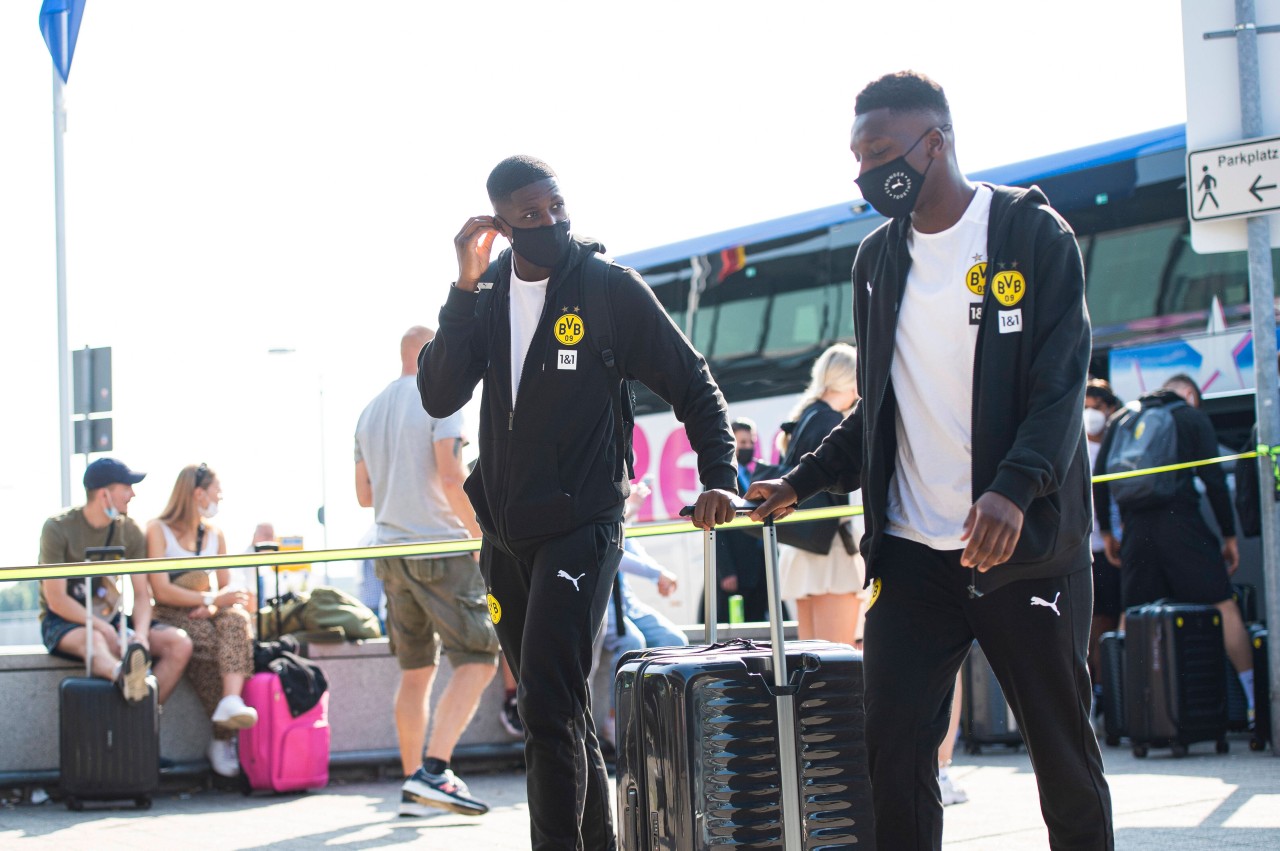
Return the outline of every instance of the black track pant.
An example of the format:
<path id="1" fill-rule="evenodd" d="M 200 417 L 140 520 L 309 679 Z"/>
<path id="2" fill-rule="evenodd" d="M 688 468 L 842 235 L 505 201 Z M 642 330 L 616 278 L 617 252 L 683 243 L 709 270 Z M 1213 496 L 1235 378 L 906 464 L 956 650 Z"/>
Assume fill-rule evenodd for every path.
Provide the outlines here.
<path id="1" fill-rule="evenodd" d="M 518 707 L 524 727 L 528 797 L 533 851 L 610 851 L 616 844 L 609 799 L 610 786 L 591 714 L 587 682 L 591 666 L 594 640 L 601 627 L 622 553 L 620 523 L 591 524 L 513 555 L 484 539 L 481 551 L 481 569 L 492 598 L 490 605 L 502 649 L 519 684 Z"/>
<path id="2" fill-rule="evenodd" d="M 1015 581 L 973 599 L 967 594 L 972 572 L 959 564 L 960 551 L 938 551 L 895 536 L 886 536 L 876 557 L 880 589 L 865 618 L 866 734 L 869 750 L 878 848 L 911 851 L 942 848 L 943 811 L 937 780 L 937 750 L 947 730 L 954 680 L 974 638 L 978 640 L 1008 700 L 1025 740 L 1037 778 L 1042 812 L 1054 851 L 1110 851 L 1114 846 L 1109 789 L 1104 777 L 1100 752 L 1089 719 L 1091 688 L 1086 662 L 1092 605 L 1088 547 L 1079 548 L 1080 569 L 1061 577 Z"/>

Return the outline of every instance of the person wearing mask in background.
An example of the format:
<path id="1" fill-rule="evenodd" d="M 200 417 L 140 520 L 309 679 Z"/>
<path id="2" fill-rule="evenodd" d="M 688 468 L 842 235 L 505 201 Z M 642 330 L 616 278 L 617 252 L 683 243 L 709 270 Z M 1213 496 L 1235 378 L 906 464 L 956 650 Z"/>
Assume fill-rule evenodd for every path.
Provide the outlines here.
<path id="1" fill-rule="evenodd" d="M 418 383 L 423 405 L 431 416 L 447 417 L 465 405 L 483 380 L 478 465 L 465 484 L 483 532 L 481 564 L 489 590 L 490 612 L 518 682 L 518 709 L 525 728 L 528 801 L 533 851 L 607 851 L 616 847 L 609 781 L 594 725 L 587 683 L 593 649 L 622 555 L 622 505 L 630 490 L 631 463 L 623 378 L 639 380 L 672 406 L 697 456 L 703 490 L 694 506 L 692 522 L 703 530 L 733 520 L 736 483 L 733 443 L 723 398 L 706 365 L 637 273 L 601 258 L 602 244 L 575 237 L 556 175 L 544 161 L 514 155 L 493 168 L 486 185 L 494 214 L 468 218 L 454 240 L 459 272 L 440 315 L 439 332 L 420 354 Z M 513 247 L 491 260 L 496 237 L 509 240 Z"/>
<path id="2" fill-rule="evenodd" d="M 819 639 L 853 645 L 859 617 L 860 600 L 857 596 L 865 581 L 862 557 L 845 549 L 842 534 L 833 535 L 827 553 L 816 553 L 793 546 L 780 545 L 780 597 L 796 600 L 800 639 Z M 848 344 L 836 343 L 821 354 L 812 366 L 810 383 L 788 418 L 796 423 L 782 467 L 783 471 L 791 469 L 806 454 L 817 449 L 827 435 L 839 425 L 858 399 L 856 350 Z"/>
<path id="3" fill-rule="evenodd" d="M 717 571 L 716 616 L 719 623 L 729 622 L 729 597 L 739 594 L 743 599 L 743 621 L 748 622 L 766 621 L 768 617 L 768 602 L 764 568 L 763 544 L 760 538 L 754 537 L 741 529 L 727 529 L 716 533 L 716 565 Z M 749 418 L 739 417 L 730 422 L 736 443 L 737 474 L 739 493 L 745 493 L 754 475 L 763 464 L 759 456 L 757 425 Z M 705 619 L 705 594 L 699 596 L 699 619 Z"/>
<path id="4" fill-rule="evenodd" d="M 155 620 L 182 629 L 190 635 L 194 646 L 187 672 L 196 693 L 211 719 L 213 734 L 207 753 L 213 772 L 226 777 L 238 776 L 240 768 L 234 733 L 257 724 L 257 712 L 240 698 L 243 685 L 253 674 L 253 617 L 247 608 L 253 596 L 242 587 L 232 584 L 231 570 L 186 570 L 148 574 L 151 595 L 156 599 Z M 222 493 L 218 476 L 206 463 L 185 466 L 177 477 L 167 505 L 159 517 L 149 522 L 146 531 L 147 558 L 183 558 L 227 554 L 225 539 L 220 529 L 208 522 L 217 515 Z"/>
<path id="5" fill-rule="evenodd" d="M 498 641 L 486 607 L 484 583 L 472 552 L 431 557 L 378 559 L 374 567 L 387 598 L 388 636 L 401 671 L 394 709 L 404 781 L 401 788 L 400 816 L 422 816 L 441 808 L 476 817 L 488 812 L 488 805 L 474 797 L 449 765 L 455 746 L 471 720 L 497 665 Z M 368 404 L 359 418 L 355 438 L 355 489 L 360 506 L 374 508 L 377 545 L 479 537 L 479 528 L 463 487 L 463 417 L 459 410 L 437 419 L 423 410 L 416 384 L 418 352 L 433 339 L 432 330 L 414 325 L 400 338 L 400 376 Z M 428 741 L 429 700 L 442 646 L 454 670 L 437 706 L 431 735 Z"/>
<path id="6" fill-rule="evenodd" d="M 923 75 L 907 70 L 875 80 L 857 95 L 851 141 L 864 199 L 889 220 L 861 242 L 851 274 L 860 402 L 838 428 L 781 479 L 754 483 L 747 498 L 765 500 L 752 517 L 784 516 L 817 491 L 862 491 L 866 529 L 861 548 L 873 586 L 865 624 L 866 731 L 878 848 L 940 849 L 943 836 L 936 752 L 947 730 L 956 674 L 976 638 L 991 663 L 1035 763 L 1041 808 L 1052 848 L 1109 851 L 1114 847 L 1110 795 L 1089 717 L 1091 698 L 1086 661 L 1092 594 L 1089 553 L 1090 501 L 1082 410 L 1091 343 L 1080 250 L 1073 233 L 1039 190 L 970 183 L 958 164 L 951 112 L 941 86 Z"/>
<path id="7" fill-rule="evenodd" d="M 1117 629 L 1122 609 L 1121 595 L 1120 558 L 1107 555 L 1101 523 L 1095 521 L 1091 539 L 1094 598 L 1089 647 L 1089 667 L 1094 693 L 1095 715 L 1101 711 L 1101 663 L 1099 653 L 1099 641 L 1102 634 Z M 1086 386 L 1084 422 L 1089 458 L 1089 467 L 1096 475 L 1106 471 L 1098 469 L 1098 457 L 1109 419 L 1123 405 L 1105 379 L 1091 378 Z M 1108 526 L 1117 536 L 1120 532 L 1118 509 L 1112 499 L 1105 503 L 1094 502 L 1095 513 L 1108 513 L 1110 521 Z"/>
<path id="8" fill-rule="evenodd" d="M 162 705 L 174 691 L 192 655 L 192 641 L 184 631 L 153 621 L 152 601 L 145 574 L 130 575 L 133 591 L 132 625 L 123 648 L 119 645 L 117 576 L 95 577 L 92 626 L 86 631 L 88 614 L 82 578 L 41 580 L 39 592 L 41 630 L 44 643 L 49 653 L 79 660 L 85 658 L 90 632 L 93 640 L 93 676 L 116 681 L 127 701 L 138 702 L 146 696 L 148 666 L 157 679 L 157 698 Z M 146 478 L 115 458 L 99 458 L 88 465 L 83 478 L 86 495 L 86 504 L 47 519 L 41 532 L 39 564 L 59 564 L 85 561 L 86 548 L 122 545 L 125 559 L 141 559 L 147 556 L 143 532 L 127 514 L 134 493 L 133 486 Z"/>
<path id="9" fill-rule="evenodd" d="M 1177 482 L 1173 498 L 1159 504 L 1119 505 L 1124 538 L 1116 540 L 1108 513 L 1097 513 L 1108 558 L 1121 561 L 1121 588 L 1124 609 L 1164 599 L 1215 606 L 1221 614 L 1225 649 L 1246 694 L 1250 724 L 1254 717 L 1253 656 L 1249 638 L 1229 580 L 1240 566 L 1230 494 L 1223 468 L 1217 463 L 1174 472 Z M 1219 450 L 1213 423 L 1201 409 L 1202 397 L 1198 386 L 1192 377 L 1180 373 L 1168 379 L 1161 389 L 1126 407 L 1124 416 L 1134 416 L 1146 406 L 1169 406 L 1176 432 L 1177 462 L 1182 463 L 1217 457 Z M 1222 535 L 1221 544 L 1201 513 L 1200 495 L 1193 480 L 1199 476 Z M 1104 469 L 1117 428 L 1124 420 L 1117 418 L 1105 435 L 1100 450 L 1100 469 Z M 1111 485 L 1106 482 L 1094 484 L 1095 505 L 1109 505 Z"/>

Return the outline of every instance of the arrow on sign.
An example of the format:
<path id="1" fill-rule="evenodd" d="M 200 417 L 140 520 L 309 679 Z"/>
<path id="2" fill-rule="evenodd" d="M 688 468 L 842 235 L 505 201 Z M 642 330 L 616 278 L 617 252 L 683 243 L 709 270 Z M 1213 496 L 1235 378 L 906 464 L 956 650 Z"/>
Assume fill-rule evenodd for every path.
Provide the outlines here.
<path id="1" fill-rule="evenodd" d="M 1258 185 L 1263 176 L 1259 175 L 1252 184 L 1249 190 L 1252 195 L 1261 203 L 1264 199 L 1260 193 L 1261 190 L 1276 189 L 1278 185 L 1274 184 L 1264 185 Z"/>

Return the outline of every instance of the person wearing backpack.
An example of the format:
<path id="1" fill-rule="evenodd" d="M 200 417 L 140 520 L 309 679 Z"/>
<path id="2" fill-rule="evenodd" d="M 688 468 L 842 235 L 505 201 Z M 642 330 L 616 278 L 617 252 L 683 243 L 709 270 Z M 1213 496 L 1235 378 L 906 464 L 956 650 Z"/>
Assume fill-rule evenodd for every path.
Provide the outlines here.
<path id="1" fill-rule="evenodd" d="M 532 849 L 615 849 L 610 784 L 595 731 L 587 685 L 594 637 L 600 630 L 622 554 L 622 508 L 633 478 L 630 438 L 632 410 L 626 380 L 638 379 L 671 405 L 685 428 L 705 490 L 697 499 L 692 522 L 704 529 L 732 520 L 736 486 L 735 445 L 724 400 L 703 358 L 681 333 L 639 275 L 600 256 L 602 244 L 574 237 L 556 175 L 546 163 L 526 155 L 505 159 L 492 170 L 486 186 L 495 214 L 470 217 L 454 239 L 460 272 L 440 313 L 438 333 L 418 357 L 418 388 L 427 414 L 443 418 L 463 407 L 482 381 L 478 465 L 464 484 L 482 530 L 481 569 L 488 587 L 488 606 L 504 652 L 518 681 L 518 708 L 523 724 Z M 500 235 L 513 245 L 491 263 L 494 240 Z"/>
<path id="2" fill-rule="evenodd" d="M 1226 651 L 1248 698 L 1251 722 L 1254 714 L 1252 651 L 1239 609 L 1233 601 L 1230 577 L 1238 569 L 1239 559 L 1230 494 L 1222 466 L 1215 464 L 1094 484 L 1094 504 L 1106 506 L 1114 495 L 1124 530 L 1122 541 L 1114 538 L 1110 512 L 1098 511 L 1097 521 L 1109 559 L 1120 559 L 1123 606 L 1128 608 L 1164 599 L 1215 606 L 1221 613 Z M 1100 471 L 1114 473 L 1214 458 L 1219 452 L 1212 420 L 1201 409 L 1201 391 L 1191 377 L 1180 373 L 1167 380 L 1162 388 L 1125 407 L 1112 420 L 1100 449 Z M 1200 513 L 1200 498 L 1192 476 L 1200 477 L 1223 537 L 1221 544 Z"/>

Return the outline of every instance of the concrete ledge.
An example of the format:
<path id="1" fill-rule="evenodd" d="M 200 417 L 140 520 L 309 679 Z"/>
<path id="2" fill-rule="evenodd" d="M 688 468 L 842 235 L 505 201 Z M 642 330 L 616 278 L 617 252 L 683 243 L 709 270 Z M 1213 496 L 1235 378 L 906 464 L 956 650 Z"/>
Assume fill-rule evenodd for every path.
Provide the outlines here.
<path id="1" fill-rule="evenodd" d="M 309 645 L 308 655 L 323 668 L 330 684 L 331 755 L 334 765 L 359 763 L 374 757 L 380 762 L 398 751 L 392 706 L 400 671 L 385 638 L 367 641 Z M 58 688 L 63 678 L 83 674 L 83 665 L 51 656 L 40 645 L 0 646 L 0 717 L 11 719 L 7 734 L 0 737 L 0 777 L 49 777 L 58 770 L 59 705 Z M 161 754 L 179 764 L 203 763 L 210 738 L 210 723 L 185 677 L 161 712 Z M 496 672 L 472 721 L 459 742 L 458 757 L 506 754 L 519 751 L 519 741 L 505 732 L 498 717 L 504 695 L 501 674 Z M 749 624 L 720 628 L 718 640 L 738 637 L 767 640 L 768 630 L 765 624 Z M 431 700 L 433 709 L 453 670 L 443 654 Z M 613 672 L 602 664 L 592 683 L 596 696 L 609 694 Z M 684 628 L 693 643 L 702 641 L 701 624 Z M 788 638 L 795 638 L 795 624 L 788 624 Z"/>

